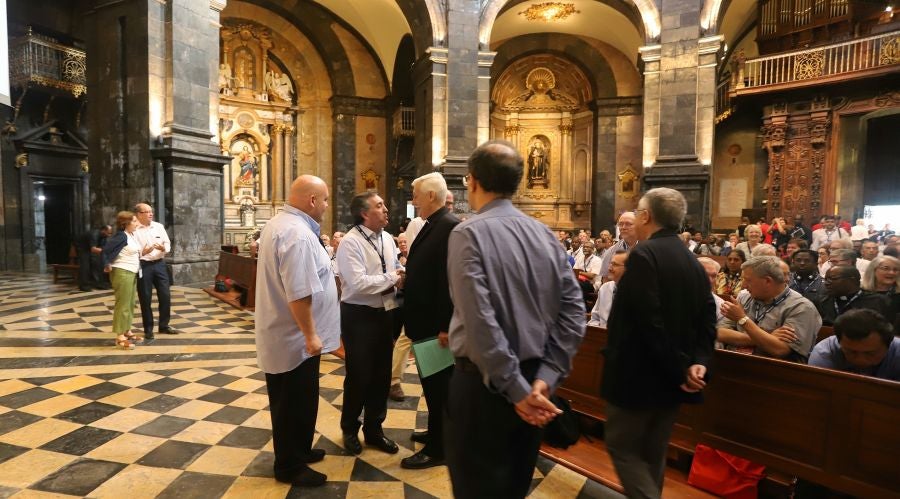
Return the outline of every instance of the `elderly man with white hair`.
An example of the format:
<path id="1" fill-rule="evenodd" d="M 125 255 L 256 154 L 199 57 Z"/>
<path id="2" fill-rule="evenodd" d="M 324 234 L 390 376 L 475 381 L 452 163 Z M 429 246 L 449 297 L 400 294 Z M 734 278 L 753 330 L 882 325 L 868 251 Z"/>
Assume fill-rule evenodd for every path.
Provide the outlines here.
<path id="1" fill-rule="evenodd" d="M 806 363 L 818 332 L 822 324 L 822 320 L 813 304 L 788 286 L 781 260 L 773 256 L 753 257 L 742 265 L 744 287 L 749 292 L 736 300 L 728 298 L 721 308 L 722 314 L 729 320 L 716 331 L 718 340 L 732 350 Z"/>

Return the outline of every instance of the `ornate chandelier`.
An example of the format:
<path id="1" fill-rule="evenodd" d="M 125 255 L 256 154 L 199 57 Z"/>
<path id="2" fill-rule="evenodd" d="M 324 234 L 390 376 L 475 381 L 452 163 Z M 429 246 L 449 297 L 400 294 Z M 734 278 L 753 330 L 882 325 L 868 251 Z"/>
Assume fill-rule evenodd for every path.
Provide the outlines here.
<path id="1" fill-rule="evenodd" d="M 547 22 L 564 20 L 573 14 L 581 12 L 576 10 L 574 4 L 558 2 L 545 2 L 537 4 L 532 4 L 527 10 L 518 13 L 530 21 L 540 21 Z"/>

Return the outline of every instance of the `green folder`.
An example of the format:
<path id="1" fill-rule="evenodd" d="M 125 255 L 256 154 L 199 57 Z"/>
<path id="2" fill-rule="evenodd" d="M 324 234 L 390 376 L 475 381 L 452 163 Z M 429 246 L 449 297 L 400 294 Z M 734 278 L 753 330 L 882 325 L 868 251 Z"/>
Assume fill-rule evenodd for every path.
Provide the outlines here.
<path id="1" fill-rule="evenodd" d="M 454 364 L 455 360 L 449 348 L 442 347 L 439 343 L 437 337 L 433 338 L 417 341 L 412 344 L 412 349 L 415 357 L 417 368 L 421 378 L 425 378 L 445 369 Z"/>

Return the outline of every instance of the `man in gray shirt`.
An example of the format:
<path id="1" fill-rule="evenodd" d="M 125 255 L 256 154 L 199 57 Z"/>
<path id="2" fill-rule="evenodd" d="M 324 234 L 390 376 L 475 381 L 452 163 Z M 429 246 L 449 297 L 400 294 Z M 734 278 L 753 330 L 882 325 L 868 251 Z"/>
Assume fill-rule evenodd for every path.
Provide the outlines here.
<path id="1" fill-rule="evenodd" d="M 455 306 L 449 329 L 449 344 L 457 363 L 450 384 L 445 426 L 445 451 L 455 497 L 525 497 L 530 485 L 540 443 L 540 428 L 560 412 L 548 399 L 571 369 L 571 361 L 585 333 L 583 298 L 564 251 L 548 227 L 517 210 L 509 199 L 516 191 L 523 173 L 523 160 L 510 143 L 491 140 L 476 149 L 468 161 L 468 174 L 465 178 L 469 203 L 478 213 L 455 228 L 449 237 L 448 266 L 450 294 Z M 530 255 L 525 263 L 512 255 Z"/>

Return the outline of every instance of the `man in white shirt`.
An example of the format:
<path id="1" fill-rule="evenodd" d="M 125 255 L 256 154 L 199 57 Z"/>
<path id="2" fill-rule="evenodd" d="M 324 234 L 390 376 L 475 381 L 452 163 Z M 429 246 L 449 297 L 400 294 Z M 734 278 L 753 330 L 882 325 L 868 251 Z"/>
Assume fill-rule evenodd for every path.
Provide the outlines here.
<path id="1" fill-rule="evenodd" d="M 601 258 L 595 254 L 595 242 L 589 239 L 581 246 L 583 255 L 580 261 L 576 261 L 574 269 L 579 277 L 579 282 L 585 294 L 593 292 L 595 288 L 599 288 L 600 280 Z"/>
<path id="2" fill-rule="evenodd" d="M 617 283 L 625 271 L 625 263 L 627 258 L 628 252 L 624 250 L 618 250 L 612 257 L 610 262 L 608 275 L 609 280 L 601 285 L 597 296 L 597 300 L 591 312 L 591 318 L 587 325 L 606 328 L 609 315 L 615 293 Z"/>
<path id="3" fill-rule="evenodd" d="M 341 426 L 345 448 L 353 454 L 362 453 L 362 446 L 357 435 L 360 427 L 359 417 L 364 409 L 363 433 L 367 444 L 390 454 L 398 452 L 398 444 L 384 436 L 382 424 L 386 416 L 391 370 L 393 311 L 398 305 L 395 289 L 402 289 L 404 270 L 397 260 L 397 250 L 392 236 L 384 231 L 388 221 L 388 211 L 382 198 L 372 191 L 354 197 L 349 207 L 355 223 L 345 235 L 337 251 L 337 259 L 341 274 L 341 327 L 345 353 L 345 376 Z"/>
<path id="4" fill-rule="evenodd" d="M 340 345 L 340 321 L 336 283 L 330 268 L 330 259 L 319 239 L 320 224 L 328 205 L 327 185 L 318 177 L 303 175 L 294 181 L 284 210 L 272 217 L 261 232 L 256 288 L 255 333 L 258 364 L 264 372 L 269 401 L 275 457 L 274 476 L 279 481 L 301 486 L 321 486 L 328 480 L 325 475 L 309 468 L 307 464 L 324 460 L 325 451 L 312 448 L 318 407 L 320 354 L 338 349 Z"/>
<path id="5" fill-rule="evenodd" d="M 610 263 L 617 251 L 629 251 L 637 242 L 637 236 L 634 228 L 635 214 L 631 211 L 626 211 L 621 214 L 616 225 L 620 235 L 620 240 L 605 251 L 602 260 L 599 274 L 602 278 L 608 275 Z"/>
<path id="6" fill-rule="evenodd" d="M 819 247 L 837 240 L 845 239 L 850 240 L 850 235 L 847 231 L 836 226 L 834 215 L 825 215 L 822 222 L 823 227 L 812 232 L 812 241 L 810 247 L 813 251 L 817 251 Z"/>
<path id="7" fill-rule="evenodd" d="M 143 203 L 138 203 L 133 210 L 142 226 L 135 233 L 135 238 L 142 248 L 140 259 L 141 270 L 138 277 L 137 287 L 142 319 L 145 340 L 154 340 L 154 320 L 152 308 L 152 301 L 153 289 L 156 289 L 159 317 L 159 332 L 165 334 L 179 334 L 169 324 L 171 313 L 171 306 L 170 283 L 168 271 L 164 258 L 171 249 L 171 245 L 167 232 L 163 225 L 153 220 L 153 209 L 150 205 Z"/>

